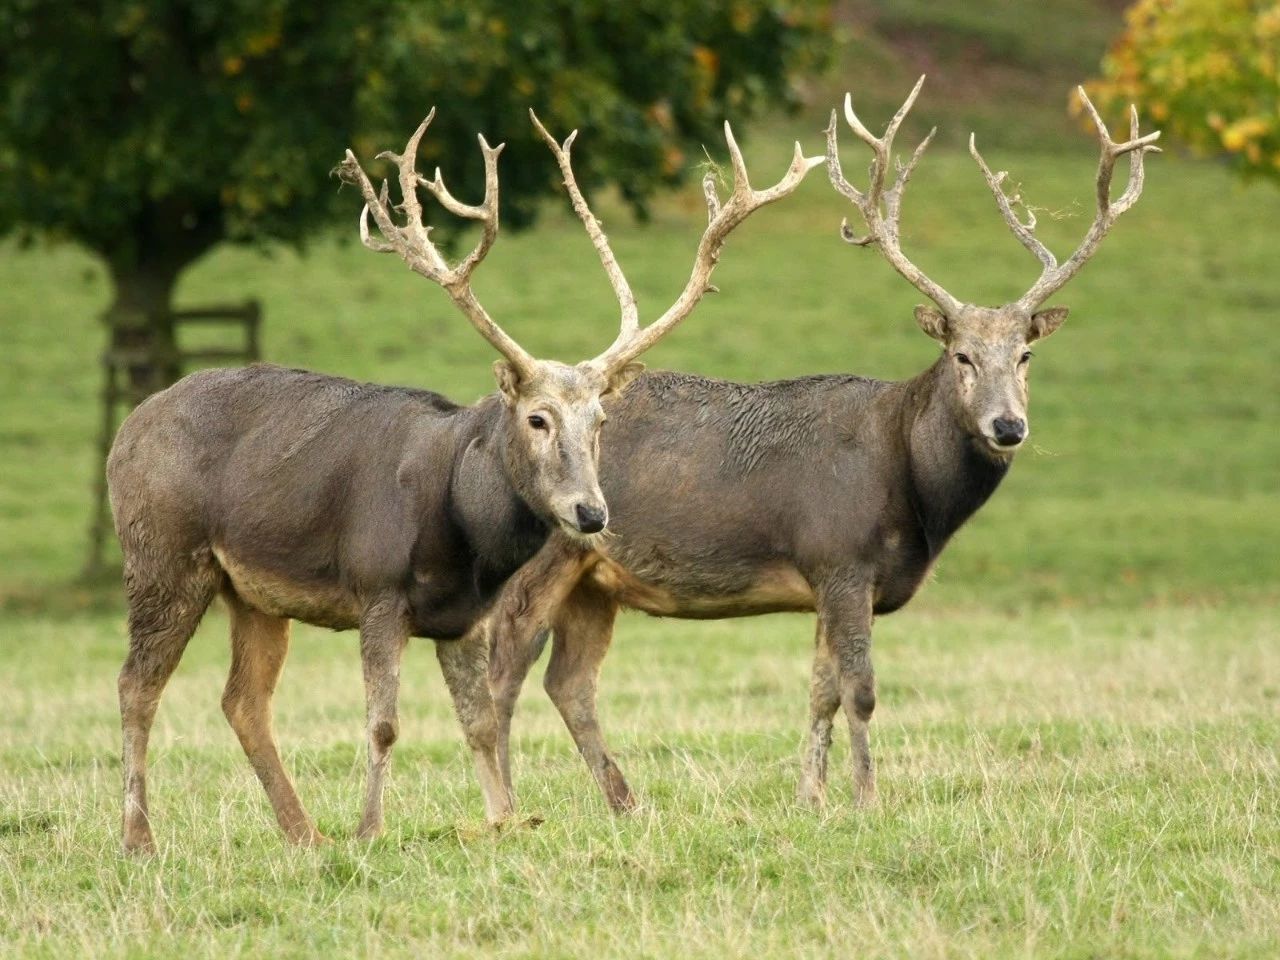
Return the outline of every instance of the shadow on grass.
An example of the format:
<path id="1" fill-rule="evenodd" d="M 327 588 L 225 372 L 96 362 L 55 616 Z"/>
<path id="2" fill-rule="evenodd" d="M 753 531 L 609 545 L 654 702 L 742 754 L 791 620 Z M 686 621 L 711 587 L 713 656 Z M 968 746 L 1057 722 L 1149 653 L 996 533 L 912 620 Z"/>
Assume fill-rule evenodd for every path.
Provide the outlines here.
<path id="1" fill-rule="evenodd" d="M 29 812 L 12 814 L 0 817 L 0 837 L 5 837 L 23 834 L 48 833 L 53 831 L 58 825 L 58 820 L 54 815 L 40 812 Z"/>
<path id="2" fill-rule="evenodd" d="M 117 564 L 92 575 L 81 575 L 69 580 L 53 580 L 46 582 L 20 582 L 0 584 L 0 616 L 23 617 L 38 617 L 44 619 L 69 619 L 96 614 L 123 614 L 125 609 L 121 569 Z"/>

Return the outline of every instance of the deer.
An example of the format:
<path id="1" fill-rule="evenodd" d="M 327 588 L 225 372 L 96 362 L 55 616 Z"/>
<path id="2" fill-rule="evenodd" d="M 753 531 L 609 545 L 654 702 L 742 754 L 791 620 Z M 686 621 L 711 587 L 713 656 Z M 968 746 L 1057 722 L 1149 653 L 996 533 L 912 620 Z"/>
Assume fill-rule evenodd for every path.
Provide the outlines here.
<path id="1" fill-rule="evenodd" d="M 496 757 L 496 716 L 488 682 L 488 642 L 477 628 L 508 577 L 539 551 L 553 530 L 584 544 L 602 536 L 610 517 L 597 475 L 603 399 L 622 392 L 644 366 L 636 358 L 683 321 L 712 287 L 710 279 L 728 235 L 758 208 L 788 196 L 823 158 L 805 158 L 798 143 L 786 174 L 771 188 L 755 190 L 728 122 L 724 129 L 735 178 L 723 202 L 713 182 L 704 185 L 709 214 L 688 281 L 675 303 L 643 327 L 637 303 L 574 177 L 570 153 L 577 131 L 559 144 L 530 110 L 537 133 L 551 147 L 575 212 L 587 231 L 621 306 L 620 332 L 604 353 L 573 365 L 534 358 L 495 322 L 473 293 L 472 276 L 493 245 L 499 230 L 498 157 L 502 150 L 478 136 L 486 183 L 481 204 L 464 204 L 449 192 L 438 168 L 431 180 L 416 172 L 418 147 L 436 112 L 432 110 L 399 152 L 378 154 L 395 165 L 402 201 L 393 206 L 386 180 L 378 192 L 350 149 L 336 172 L 363 196 L 358 232 L 365 248 L 398 255 L 413 272 L 438 285 L 500 357 L 493 366 L 498 391 L 468 407 L 431 391 L 373 384 L 269 365 L 199 371 L 143 402 L 121 425 L 106 466 L 114 521 L 122 550 L 130 648 L 118 679 L 124 770 L 123 847 L 132 853 L 155 850 L 145 784 L 149 735 L 163 690 L 215 595 L 221 595 L 230 613 L 231 666 L 221 703 L 288 842 L 308 846 L 324 842 L 282 763 L 273 727 L 272 698 L 289 650 L 291 621 L 358 632 L 367 714 L 367 772 L 359 838 L 374 838 L 384 829 L 383 789 L 398 730 L 398 694 L 402 653 L 410 636 L 431 639 L 480 781 L 488 821 L 499 824 L 513 812 Z M 424 187 L 447 212 L 481 227 L 474 249 L 452 264 L 430 238 L 417 188 Z"/>
<path id="2" fill-rule="evenodd" d="M 842 707 L 849 727 L 855 803 L 871 805 L 878 796 L 868 728 L 877 702 L 872 655 L 872 620 L 905 606 L 953 535 L 994 494 L 1028 436 L 1028 373 L 1032 344 L 1056 332 L 1068 315 L 1065 306 L 1043 306 L 1088 262 L 1112 227 L 1142 194 L 1145 154 L 1155 151 L 1159 132 L 1140 135 L 1136 108 L 1130 108 L 1130 137 L 1117 143 L 1084 92 L 1078 92 L 1100 140 L 1095 219 L 1074 253 L 1061 264 L 1035 234 L 1035 215 L 984 161 L 972 136 L 968 145 L 1010 231 L 1041 262 L 1041 275 L 1021 298 L 994 308 L 963 302 L 925 275 L 901 249 L 900 215 L 904 189 L 936 131 L 930 132 L 890 180 L 895 135 L 921 91 L 923 76 L 878 138 L 862 125 L 847 94 L 843 109 L 848 126 L 871 151 L 868 186 L 854 187 L 841 172 L 836 111 L 827 128 L 826 165 L 831 183 L 858 211 L 867 231 L 859 236 L 845 219 L 840 234 L 851 245 L 873 248 L 930 302 L 915 309 L 915 320 L 942 350 L 928 368 L 909 380 L 889 382 L 848 375 L 823 375 L 766 383 L 732 383 L 684 373 L 646 372 L 607 402 L 599 478 L 614 515 L 609 537 L 587 544 L 557 535 L 511 579 L 491 614 L 492 680 L 500 724 L 498 752 L 505 784 L 511 785 L 509 742 L 513 712 L 524 679 L 551 635 L 552 648 L 543 683 L 612 811 L 632 810 L 637 800 L 604 741 L 597 710 L 598 675 L 621 607 L 660 617 L 722 619 L 786 611 L 817 612 L 808 724 L 797 794 L 806 804 L 824 805 L 834 717 Z M 1127 188 L 1112 200 L 1111 181 L 1116 160 L 1129 157 Z"/>

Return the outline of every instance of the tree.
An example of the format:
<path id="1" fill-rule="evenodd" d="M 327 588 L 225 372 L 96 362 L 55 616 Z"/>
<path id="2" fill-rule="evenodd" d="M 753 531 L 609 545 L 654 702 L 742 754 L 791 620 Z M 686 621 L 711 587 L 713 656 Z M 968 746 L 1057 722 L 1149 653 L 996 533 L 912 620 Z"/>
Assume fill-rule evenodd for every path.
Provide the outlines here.
<path id="1" fill-rule="evenodd" d="M 1090 85 L 1090 91 L 1113 113 L 1133 101 L 1176 137 L 1202 152 L 1223 155 L 1242 173 L 1280 180 L 1280 3 L 1255 0 L 1140 0 L 1126 11 L 1126 26 L 1103 61 L 1103 78 Z"/>
<path id="2" fill-rule="evenodd" d="M 812 0 L 741 0 L 717 5 L 688 0 L 555 0 L 515 4 L 499 0 L 132 0 L 0 0 L 0 82 L 6 101 L 0 116 L 0 235 L 69 237 L 98 254 L 108 266 L 115 294 L 107 315 L 114 345 L 139 349 L 151 360 L 134 374 L 153 390 L 177 376 L 168 308 L 176 281 L 184 269 L 218 243 L 283 241 L 296 244 L 355 202 L 327 176 L 350 145 L 363 157 L 399 144 L 434 102 L 441 106 L 421 166 L 445 165 L 459 197 L 482 193 L 481 164 L 471 163 L 477 130 L 509 142 L 501 177 L 504 221 L 517 227 L 531 222 L 538 198 L 555 188 L 554 176 L 524 114 L 532 104 L 554 129 L 584 128 L 584 148 L 574 157 L 582 186 L 614 184 L 639 215 L 655 188 L 680 180 L 693 145 L 711 138 L 726 112 L 738 118 L 789 96 L 788 77 L 823 55 L 825 4 Z"/>

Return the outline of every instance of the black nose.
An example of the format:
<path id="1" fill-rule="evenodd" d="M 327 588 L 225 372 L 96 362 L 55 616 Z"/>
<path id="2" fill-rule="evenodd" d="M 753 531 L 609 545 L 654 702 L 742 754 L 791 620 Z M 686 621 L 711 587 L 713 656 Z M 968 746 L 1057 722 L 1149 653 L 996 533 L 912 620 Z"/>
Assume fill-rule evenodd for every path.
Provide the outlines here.
<path id="1" fill-rule="evenodd" d="M 1026 435 L 1026 422 L 1020 418 L 1005 418 L 1001 417 L 994 420 L 992 424 L 994 436 L 997 443 L 1002 446 L 1014 446 L 1022 442 Z"/>
<path id="2" fill-rule="evenodd" d="M 575 508 L 578 529 L 583 533 L 590 534 L 599 532 L 605 528 L 607 512 L 601 507 L 579 503 Z"/>

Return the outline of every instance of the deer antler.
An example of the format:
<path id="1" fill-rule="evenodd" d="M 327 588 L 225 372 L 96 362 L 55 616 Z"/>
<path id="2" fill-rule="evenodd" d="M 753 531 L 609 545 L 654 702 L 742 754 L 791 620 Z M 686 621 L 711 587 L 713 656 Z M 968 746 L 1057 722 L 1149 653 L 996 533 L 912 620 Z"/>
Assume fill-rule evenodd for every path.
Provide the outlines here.
<path id="1" fill-rule="evenodd" d="M 460 202 L 447 191 L 439 167 L 430 181 L 415 172 L 416 156 L 421 139 L 435 116 L 434 107 L 409 139 L 402 155 L 387 150 L 376 157 L 396 163 L 403 204 L 392 207 L 386 180 L 378 194 L 350 149 L 338 169 L 340 178 L 359 187 L 366 202 L 359 220 L 361 243 L 376 252 L 398 254 L 413 271 L 442 286 L 478 332 L 524 376 L 532 374 L 536 361 L 491 318 L 475 297 L 470 285 L 471 275 L 493 246 L 499 226 L 497 160 L 505 145 L 490 148 L 482 134 L 478 138 L 485 166 L 485 195 L 481 204 L 474 206 Z M 426 188 L 446 210 L 460 217 L 481 222 L 482 234 L 474 249 L 455 266 L 449 264 L 428 236 L 432 228 L 422 223 L 422 208 L 416 193 L 418 185 Z M 371 211 L 383 239 L 371 236 L 367 219 Z M 393 209 L 403 212 L 406 222 L 402 227 L 392 217 Z"/>
<path id="2" fill-rule="evenodd" d="M 562 144 L 557 142 L 546 129 L 534 111 L 530 108 L 529 116 L 537 131 L 553 152 L 560 169 L 575 212 L 584 225 L 617 297 L 621 310 L 621 330 L 633 333 L 638 329 L 638 306 L 634 295 L 612 252 L 600 221 L 591 212 L 578 186 L 572 170 L 570 152 L 578 131 L 572 131 Z"/>
<path id="3" fill-rule="evenodd" d="M 1093 223 L 1080 245 L 1066 262 L 1059 265 L 1055 257 L 1034 235 L 1036 219 L 1029 209 L 1027 223 L 1020 222 L 1013 209 L 1013 204 L 1022 202 L 1019 196 L 1006 196 L 1003 187 L 1006 172 L 993 174 L 977 150 L 974 135 L 970 136 L 970 153 L 979 165 L 1006 222 L 1018 240 L 1042 262 L 1043 268 L 1040 278 L 1017 303 L 1029 312 L 1043 303 L 1071 279 L 1092 256 L 1117 219 L 1138 200 L 1144 184 L 1144 157 L 1147 152 L 1161 152 L 1153 143 L 1160 137 L 1160 131 L 1141 136 L 1136 106 L 1130 106 L 1130 138 L 1120 144 L 1113 141 L 1103 121 L 1082 87 L 1077 87 L 1078 93 L 1097 130 L 1101 147 L 1096 186 L 1097 212 Z M 1127 186 L 1118 200 L 1111 201 L 1111 182 L 1116 160 L 1126 153 L 1131 159 Z"/>
<path id="4" fill-rule="evenodd" d="M 1130 107 L 1130 139 L 1119 144 L 1112 140 L 1102 120 L 1081 86 L 1079 94 L 1098 131 L 1101 149 L 1097 178 L 1097 216 L 1078 249 L 1060 266 L 1051 251 L 1035 236 L 1036 217 L 1016 192 L 1012 197 L 1003 191 L 1007 172 L 993 173 L 976 148 L 976 137 L 970 136 L 969 151 L 979 166 L 1007 225 L 1016 237 L 1044 266 L 1040 278 L 1016 305 L 1031 312 L 1064 285 L 1088 261 L 1118 218 L 1136 202 L 1142 191 L 1144 176 L 1143 158 L 1146 152 L 1160 152 L 1154 144 L 1161 132 L 1140 136 L 1136 108 Z M 845 241 L 858 245 L 876 244 L 897 271 L 950 315 L 962 305 L 909 261 L 899 246 L 900 203 L 905 185 L 937 128 L 920 143 L 905 166 L 897 162 L 897 177 L 888 191 L 884 187 L 894 136 L 925 82 L 923 75 L 879 139 L 870 134 L 855 114 L 848 93 L 844 105 L 846 120 L 857 136 L 873 149 L 869 186 L 865 193 L 854 188 L 842 175 L 837 149 L 835 110 L 827 131 L 828 146 L 827 161 L 829 176 L 836 189 L 859 208 L 868 227 L 868 235 L 858 239 L 844 222 L 841 228 Z M 1109 194 L 1115 161 L 1124 154 L 1130 154 L 1130 176 L 1124 193 L 1113 203 Z M 1018 217 L 1014 205 L 1021 205 L 1026 213 L 1025 222 Z"/>
<path id="5" fill-rule="evenodd" d="M 577 131 L 560 144 L 548 133 L 531 109 L 530 116 L 536 128 L 556 156 L 575 211 L 584 224 L 613 287 L 621 308 L 620 331 L 613 344 L 590 362 L 606 373 L 619 369 L 648 349 L 690 314 L 707 291 L 714 289 L 709 282 L 728 234 L 757 209 L 793 193 L 810 169 L 822 163 L 822 158 L 805 158 L 798 142 L 788 172 L 776 185 L 758 192 L 750 186 L 745 163 L 728 122 L 724 128 L 734 174 L 734 185 L 728 199 L 722 204 L 717 194 L 712 172 L 704 178 L 703 187 L 708 209 L 708 225 L 699 243 L 690 279 L 674 304 L 656 320 L 641 329 L 636 300 L 610 248 L 600 223 L 590 211 L 577 185 L 571 166 L 569 153 Z"/>
<path id="6" fill-rule="evenodd" d="M 925 77 L 921 76 L 908 97 L 889 122 L 882 137 L 877 138 L 867 130 L 854 111 L 850 94 L 846 94 L 844 109 L 846 121 L 855 134 L 872 149 L 873 155 L 869 173 L 869 185 L 865 193 L 851 185 L 843 175 L 838 153 L 836 111 L 832 111 L 827 133 L 827 164 L 829 177 L 834 187 L 859 209 L 867 227 L 868 235 L 858 238 L 845 220 L 841 225 L 841 233 L 846 242 L 861 246 L 876 244 L 885 258 L 901 275 L 946 313 L 953 314 L 960 309 L 960 302 L 913 264 L 901 250 L 899 233 L 901 201 L 908 180 L 936 132 L 935 127 L 916 148 L 905 166 L 898 160 L 896 179 L 886 191 L 884 183 L 890 165 L 894 137 L 921 90 Z"/>

